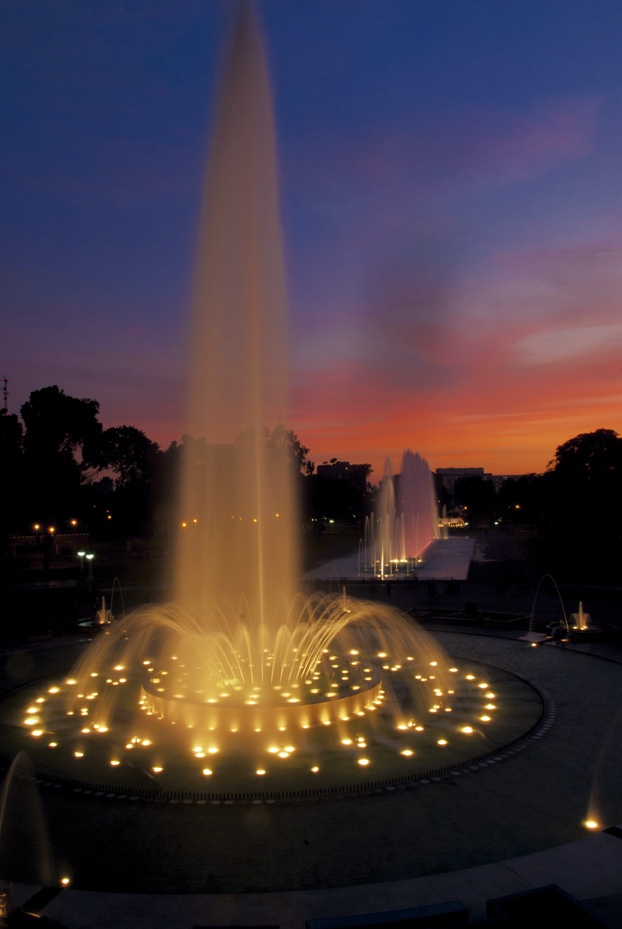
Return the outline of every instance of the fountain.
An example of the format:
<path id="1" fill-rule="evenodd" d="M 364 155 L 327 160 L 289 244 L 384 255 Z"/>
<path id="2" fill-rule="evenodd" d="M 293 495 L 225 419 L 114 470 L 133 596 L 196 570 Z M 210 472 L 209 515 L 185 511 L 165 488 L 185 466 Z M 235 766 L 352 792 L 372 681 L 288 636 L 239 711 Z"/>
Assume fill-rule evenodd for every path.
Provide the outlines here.
<path id="1" fill-rule="evenodd" d="M 395 765 L 410 759 L 431 769 L 429 749 L 455 742 L 459 759 L 469 755 L 468 737 L 493 721 L 490 683 L 452 667 L 431 638 L 397 610 L 340 596 L 305 596 L 296 592 L 298 563 L 292 465 L 280 429 L 268 434 L 265 423 L 278 423 L 286 406 L 286 309 L 272 109 L 264 54 L 250 6 L 244 6 L 236 29 L 215 118 L 199 238 L 189 369 L 187 433 L 208 437 L 210 445 L 199 443 L 184 461 L 174 572 L 174 601 L 140 609 L 127 619 L 105 625 L 70 676 L 30 696 L 22 720 L 38 746 L 37 765 L 91 781 L 194 790 L 208 776 L 219 791 L 248 790 L 250 781 L 270 774 L 279 790 L 295 782 L 278 765 L 295 755 L 299 760 L 294 779 L 297 785 L 311 783 L 321 771 L 328 785 L 350 784 L 373 762 L 371 745 L 383 761 L 384 776 L 396 777 Z M 415 559 L 430 534 L 431 482 L 426 462 L 407 451 L 400 484 L 399 558 Z"/>
<path id="2" fill-rule="evenodd" d="M 21 877 L 35 882 L 50 883 L 53 875 L 50 850 L 40 796 L 35 781 L 33 764 L 24 750 L 17 753 L 5 776 L 0 793 L 0 872 L 5 879 L 17 880 Z M 9 905 L 7 897 L 2 902 L 5 907 Z"/>
<path id="3" fill-rule="evenodd" d="M 578 611 L 571 614 L 570 618 L 571 626 L 569 623 L 569 634 L 572 639 L 577 640 L 583 640 L 601 637 L 602 627 L 592 623 L 590 614 L 584 611 L 582 601 L 579 601 Z"/>
<path id="4" fill-rule="evenodd" d="M 366 518 L 364 545 L 364 568 L 381 577 L 412 573 L 427 547 L 438 535 L 438 515 L 432 476 L 427 462 L 417 453 L 407 450 L 403 453 L 401 474 L 393 476 L 391 461 L 387 458 L 380 488 L 378 505 L 371 517 Z"/>

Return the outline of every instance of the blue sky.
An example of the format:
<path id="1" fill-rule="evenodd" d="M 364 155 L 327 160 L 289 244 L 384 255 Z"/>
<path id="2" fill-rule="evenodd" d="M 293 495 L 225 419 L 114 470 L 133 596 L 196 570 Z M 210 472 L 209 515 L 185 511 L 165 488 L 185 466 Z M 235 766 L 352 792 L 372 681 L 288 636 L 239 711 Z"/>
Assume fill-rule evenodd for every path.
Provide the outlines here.
<path id="1" fill-rule="evenodd" d="M 579 432 L 620 427 L 622 194 L 620 182 L 622 127 L 621 3 L 613 0 L 264 0 L 257 4 L 268 50 L 275 102 L 292 326 L 291 423 L 317 462 L 333 456 L 375 464 L 412 446 L 435 466 L 480 465 L 499 474 L 543 469 L 559 444 Z M 0 373 L 10 377 L 9 409 L 16 413 L 31 391 L 55 382 L 68 393 L 99 400 L 103 425 L 133 424 L 164 445 L 181 435 L 184 346 L 201 189 L 217 75 L 235 4 L 232 0 L 4 1 L 0 8 L 2 208 L 0 212 L 0 306 L 3 334 Z"/>

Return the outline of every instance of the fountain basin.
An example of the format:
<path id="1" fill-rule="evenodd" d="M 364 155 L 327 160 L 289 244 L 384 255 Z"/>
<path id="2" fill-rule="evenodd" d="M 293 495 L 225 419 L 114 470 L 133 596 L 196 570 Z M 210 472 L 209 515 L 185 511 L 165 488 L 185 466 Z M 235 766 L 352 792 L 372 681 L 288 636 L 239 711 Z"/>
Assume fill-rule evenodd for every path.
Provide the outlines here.
<path id="1" fill-rule="evenodd" d="M 334 685 L 320 687 L 321 694 L 310 693 L 309 687 L 302 690 L 297 685 L 283 693 L 281 687 L 259 686 L 246 694 L 242 703 L 234 692 L 234 702 L 225 704 L 228 694 L 218 702 L 213 697 L 211 701 L 183 694 L 171 695 L 158 693 L 152 681 L 142 682 L 139 702 L 144 711 L 170 723 L 197 730 L 236 733 L 264 732 L 277 733 L 292 728 L 306 729 L 343 720 L 355 715 L 363 715 L 382 702 L 382 678 L 380 670 L 368 665 L 370 674 L 358 684 L 349 685 L 342 689 Z"/>

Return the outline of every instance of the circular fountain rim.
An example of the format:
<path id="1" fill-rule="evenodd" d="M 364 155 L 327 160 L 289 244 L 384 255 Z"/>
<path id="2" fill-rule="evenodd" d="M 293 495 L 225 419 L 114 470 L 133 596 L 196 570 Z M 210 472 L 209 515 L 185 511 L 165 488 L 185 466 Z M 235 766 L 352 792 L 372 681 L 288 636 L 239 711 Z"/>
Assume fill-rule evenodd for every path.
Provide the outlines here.
<path id="1" fill-rule="evenodd" d="M 548 692 L 528 678 L 514 671 L 478 659 L 477 664 L 503 673 L 527 685 L 540 702 L 539 716 L 524 732 L 509 741 L 495 745 L 489 751 L 473 755 L 462 760 L 401 775 L 379 778 L 368 778 L 341 784 L 302 788 L 200 790 L 171 789 L 166 787 L 146 788 L 108 782 L 104 779 L 96 781 L 62 775 L 42 764 L 33 761 L 36 782 L 40 787 L 58 790 L 64 789 L 73 793 L 98 798 L 142 800 L 146 802 L 183 804 L 189 806 L 211 803 L 253 803 L 285 801 L 314 801 L 322 799 L 333 799 L 402 790 L 441 781 L 459 774 L 475 773 L 492 764 L 506 760 L 546 734 L 555 718 L 555 705 Z M 0 760 L 8 767 L 13 759 L 0 751 Z M 27 682 L 9 691 L 13 693 L 33 684 Z M 45 677 L 55 678 L 56 674 Z"/>

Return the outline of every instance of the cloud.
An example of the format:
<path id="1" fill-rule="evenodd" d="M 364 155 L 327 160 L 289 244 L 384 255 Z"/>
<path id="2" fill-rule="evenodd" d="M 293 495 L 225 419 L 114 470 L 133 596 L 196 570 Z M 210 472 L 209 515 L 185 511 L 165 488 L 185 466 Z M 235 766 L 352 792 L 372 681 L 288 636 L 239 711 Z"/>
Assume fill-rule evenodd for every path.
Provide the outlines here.
<path id="1" fill-rule="evenodd" d="M 564 329 L 557 328 L 544 332 L 534 333 L 519 340 L 513 345 L 519 361 L 533 365 L 546 365 L 573 361 L 579 359 L 583 360 L 594 355 L 620 351 L 622 347 L 622 324 L 576 327 Z"/>
<path id="2" fill-rule="evenodd" d="M 294 172 L 289 168 L 288 179 L 300 187 L 301 173 L 306 181 L 308 209 L 318 204 L 325 213 L 331 210 L 345 218 L 352 213 L 345 205 L 356 201 L 360 206 L 379 196 L 386 201 L 390 197 L 392 207 L 410 210 L 414 201 L 420 207 L 428 203 L 464 195 L 476 195 L 538 178 L 565 163 L 583 159 L 594 150 L 599 114 L 605 101 L 597 95 L 576 95 L 550 98 L 521 109 L 474 109 L 432 124 L 418 123 L 412 112 L 399 127 L 389 130 L 376 124 L 367 125 L 365 134 L 340 136 L 337 129 L 323 141 L 301 139 Z"/>

